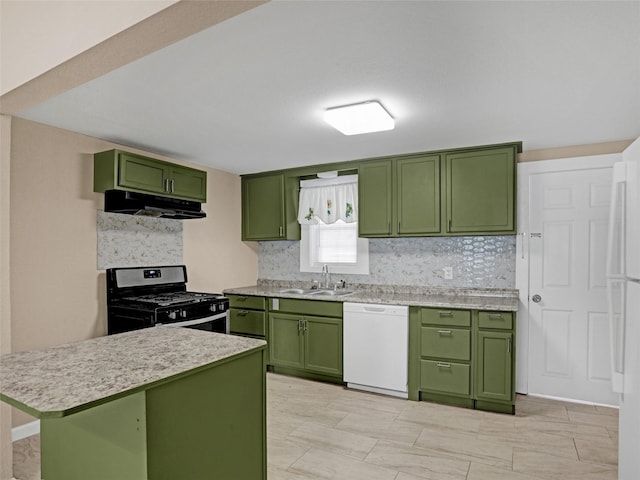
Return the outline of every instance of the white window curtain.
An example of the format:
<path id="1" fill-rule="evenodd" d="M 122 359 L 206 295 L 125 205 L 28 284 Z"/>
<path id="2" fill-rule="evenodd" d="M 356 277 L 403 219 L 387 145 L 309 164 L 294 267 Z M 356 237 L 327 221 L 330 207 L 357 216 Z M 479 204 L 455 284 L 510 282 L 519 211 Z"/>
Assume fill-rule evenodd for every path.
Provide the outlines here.
<path id="1" fill-rule="evenodd" d="M 322 179 L 305 181 L 301 182 L 299 205 L 298 220 L 301 225 L 311 225 L 319 223 L 332 224 L 340 220 L 346 223 L 354 223 L 358 221 L 358 192 L 357 175 L 349 175 L 330 179 Z"/>

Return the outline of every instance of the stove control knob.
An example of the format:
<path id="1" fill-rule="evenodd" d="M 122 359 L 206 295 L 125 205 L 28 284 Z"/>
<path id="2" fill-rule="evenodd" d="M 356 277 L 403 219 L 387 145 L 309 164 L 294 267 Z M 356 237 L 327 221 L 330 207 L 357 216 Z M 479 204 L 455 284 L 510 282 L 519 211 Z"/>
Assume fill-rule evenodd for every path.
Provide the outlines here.
<path id="1" fill-rule="evenodd" d="M 170 311 L 168 314 L 168 318 L 172 320 L 175 320 L 177 317 L 177 311 Z"/>
<path id="2" fill-rule="evenodd" d="M 181 318 L 186 318 L 188 314 L 186 310 L 181 310 L 180 313 Z"/>
<path id="3" fill-rule="evenodd" d="M 217 305 L 215 304 L 211 304 L 209 309 L 210 309 L 211 312 L 216 312 L 217 310 Z"/>

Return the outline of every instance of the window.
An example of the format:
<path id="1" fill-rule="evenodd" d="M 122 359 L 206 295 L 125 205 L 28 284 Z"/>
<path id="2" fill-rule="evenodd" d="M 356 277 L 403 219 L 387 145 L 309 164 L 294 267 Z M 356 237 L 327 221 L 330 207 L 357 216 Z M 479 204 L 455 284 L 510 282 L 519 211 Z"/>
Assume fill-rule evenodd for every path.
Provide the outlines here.
<path id="1" fill-rule="evenodd" d="M 340 221 L 333 224 L 326 224 L 320 223 L 313 225 L 301 225 L 300 257 L 300 272 L 321 272 L 324 264 L 328 264 L 330 273 L 345 274 L 369 274 L 368 239 L 357 237 L 357 223 L 346 224 Z"/>
<path id="2" fill-rule="evenodd" d="M 300 271 L 305 272 L 321 272 L 324 264 L 328 264 L 330 273 L 369 274 L 368 251 L 368 240 L 358 238 L 357 175 L 337 176 L 337 171 L 332 174 L 318 179 L 301 181 L 298 220 L 301 226 Z"/>

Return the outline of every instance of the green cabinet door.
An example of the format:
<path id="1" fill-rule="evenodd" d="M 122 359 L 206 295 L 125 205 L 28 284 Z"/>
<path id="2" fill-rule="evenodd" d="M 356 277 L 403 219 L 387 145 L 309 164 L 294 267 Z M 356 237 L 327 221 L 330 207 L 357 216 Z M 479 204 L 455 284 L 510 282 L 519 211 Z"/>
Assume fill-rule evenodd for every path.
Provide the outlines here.
<path id="1" fill-rule="evenodd" d="M 102 192 L 113 189 L 133 191 L 151 194 L 160 194 L 164 196 L 201 202 L 206 202 L 207 171 L 200 170 L 114 149 L 94 154 L 94 192 Z"/>
<path id="2" fill-rule="evenodd" d="M 358 176 L 359 214 L 358 223 L 359 237 L 385 237 L 391 235 L 393 197 L 392 184 L 392 160 L 367 162 L 360 165 Z"/>
<path id="3" fill-rule="evenodd" d="M 269 338 L 270 364 L 276 366 L 299 368 L 304 368 L 305 357 L 304 352 L 304 344 L 303 319 L 299 315 L 271 313 L 269 316 Z"/>
<path id="4" fill-rule="evenodd" d="M 512 333 L 488 331 L 478 331 L 477 336 L 476 367 L 476 380 L 475 385 L 477 400 L 512 402 L 513 398 L 512 371 L 512 343 L 513 337 Z"/>
<path id="5" fill-rule="evenodd" d="M 242 178 L 242 240 L 276 240 L 286 238 L 285 226 L 284 193 L 284 174 L 271 175 Z"/>
<path id="6" fill-rule="evenodd" d="M 163 194 L 168 193 L 169 169 L 167 165 L 148 158 L 126 153 L 120 153 L 119 158 L 119 186 L 155 193 L 159 193 Z"/>
<path id="7" fill-rule="evenodd" d="M 305 351 L 305 368 L 309 371 L 325 374 L 334 375 L 342 375 L 343 371 L 343 356 L 342 323 L 342 319 L 319 317 L 304 317 Z"/>
<path id="8" fill-rule="evenodd" d="M 186 167 L 178 166 L 172 166 L 169 171 L 170 185 L 170 193 L 175 196 L 191 198 L 201 202 L 206 202 L 206 197 L 207 179 L 206 172 Z"/>
<path id="9" fill-rule="evenodd" d="M 446 183 L 446 233 L 458 234 L 465 233 L 515 233 L 515 161 L 516 147 L 503 147 L 493 149 L 470 151 L 449 154 L 445 155 Z"/>
<path id="10" fill-rule="evenodd" d="M 437 154 L 433 156 L 401 159 L 396 160 L 397 183 L 396 196 L 397 220 L 396 227 L 398 235 L 415 235 L 439 233 L 441 229 L 440 212 L 440 158 Z"/>

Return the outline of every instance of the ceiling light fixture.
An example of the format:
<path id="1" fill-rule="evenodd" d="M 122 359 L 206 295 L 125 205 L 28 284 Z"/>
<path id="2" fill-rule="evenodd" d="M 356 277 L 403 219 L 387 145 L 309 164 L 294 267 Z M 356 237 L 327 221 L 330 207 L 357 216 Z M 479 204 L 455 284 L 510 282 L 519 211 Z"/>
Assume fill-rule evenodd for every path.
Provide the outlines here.
<path id="1" fill-rule="evenodd" d="M 391 130 L 395 128 L 395 121 L 379 102 L 375 101 L 368 101 L 361 103 L 331 108 L 326 110 L 324 116 L 325 121 L 345 135 L 352 135 L 382 131 Z"/>

